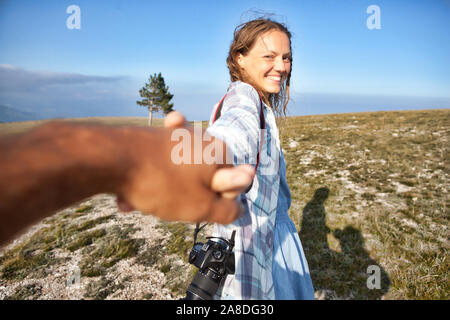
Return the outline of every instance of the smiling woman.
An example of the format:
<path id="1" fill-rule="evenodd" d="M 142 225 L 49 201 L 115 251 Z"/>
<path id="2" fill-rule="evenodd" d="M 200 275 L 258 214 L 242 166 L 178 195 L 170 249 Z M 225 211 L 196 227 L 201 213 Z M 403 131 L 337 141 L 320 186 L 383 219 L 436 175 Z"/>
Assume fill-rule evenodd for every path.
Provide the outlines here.
<path id="1" fill-rule="evenodd" d="M 235 230 L 235 274 L 227 276 L 219 289 L 216 298 L 223 299 L 314 299 L 314 292 L 308 266 L 296 228 L 287 213 L 291 203 L 291 196 L 286 178 L 286 167 L 279 139 L 279 134 L 274 115 L 285 113 L 289 97 L 289 88 L 292 69 L 291 35 L 284 25 L 268 19 L 256 19 L 243 24 L 236 29 L 227 60 L 231 81 L 227 94 L 213 109 L 208 133 L 225 141 L 233 156 L 234 164 L 240 164 L 241 158 L 246 163 L 254 164 L 256 153 L 256 174 L 251 188 L 239 197 L 246 213 L 239 219 L 228 225 L 215 225 L 214 236 L 229 239 Z"/>
<path id="2" fill-rule="evenodd" d="M 262 90 L 266 94 L 278 94 L 281 89 L 281 83 L 284 82 L 287 76 L 290 72 L 291 62 L 290 42 L 288 37 L 285 33 L 278 31 L 272 31 L 259 38 L 253 47 L 246 56 L 239 53 L 237 60 L 246 77 L 254 85 Z M 281 52 L 275 51 L 279 47 Z"/>
<path id="3" fill-rule="evenodd" d="M 227 60 L 227 64 L 230 72 L 231 81 L 235 81 L 240 80 L 252 85 L 256 88 L 266 104 L 271 106 L 277 114 L 286 113 L 286 109 L 289 99 L 289 91 L 292 66 L 291 34 L 285 26 L 274 21 L 266 19 L 257 19 L 237 27 L 234 36 L 234 41 L 232 42 Z"/>

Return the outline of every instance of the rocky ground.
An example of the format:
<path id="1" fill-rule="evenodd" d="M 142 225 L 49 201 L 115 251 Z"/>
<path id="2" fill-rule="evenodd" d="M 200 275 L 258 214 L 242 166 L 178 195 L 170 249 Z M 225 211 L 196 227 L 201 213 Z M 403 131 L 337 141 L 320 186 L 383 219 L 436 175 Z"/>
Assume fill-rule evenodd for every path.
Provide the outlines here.
<path id="1" fill-rule="evenodd" d="M 118 213 L 115 203 L 115 198 L 109 195 L 102 194 L 62 211 L 32 227 L 23 235 L 1 250 L 0 261 L 3 267 L 0 282 L 0 299 L 177 299 L 182 296 L 192 273 L 191 268 L 176 252 L 168 253 L 166 247 L 168 242 L 174 239 L 167 226 L 156 218 L 136 212 L 127 214 Z"/>
<path id="2" fill-rule="evenodd" d="M 450 230 L 449 197 L 450 175 L 449 151 L 450 125 L 450 109 L 434 110 L 374 112 L 296 117 L 290 117 L 280 124 L 280 138 L 287 165 L 287 177 L 292 195 L 292 204 L 289 213 L 298 230 L 309 265 L 317 299 L 449 299 L 450 289 Z M 122 214 L 117 211 L 114 198 L 109 195 L 98 195 L 52 216 L 33 226 L 24 234 L 0 251 L 0 299 L 177 299 L 183 296 L 196 270 L 185 260 L 192 246 L 193 224 L 167 223 L 139 213 Z M 379 277 L 379 286 L 371 287 L 377 282 L 370 282 L 371 276 Z M 22 126 L 15 124 L 14 130 L 21 130 Z M 203 234 L 209 236 L 210 228 Z"/>

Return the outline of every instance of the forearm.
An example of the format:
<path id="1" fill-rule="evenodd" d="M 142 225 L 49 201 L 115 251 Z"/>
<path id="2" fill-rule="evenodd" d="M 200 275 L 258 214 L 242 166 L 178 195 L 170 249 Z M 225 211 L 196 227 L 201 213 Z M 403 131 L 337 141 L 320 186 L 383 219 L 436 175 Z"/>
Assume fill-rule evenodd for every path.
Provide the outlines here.
<path id="1" fill-rule="evenodd" d="M 258 139 L 259 129 L 255 129 L 242 125 L 242 121 L 236 120 L 231 124 L 226 120 L 222 121 L 219 119 L 215 124 L 207 129 L 207 133 L 225 142 L 228 147 L 227 163 L 231 163 L 235 165 L 247 163 L 255 165 L 256 164 L 257 154 L 260 148 Z"/>
<path id="2" fill-rule="evenodd" d="M 146 213 L 153 214 L 163 219 L 195 222 L 206 221 L 229 223 L 236 218 L 239 212 L 238 206 L 230 196 L 221 196 L 226 192 L 236 192 L 247 187 L 251 179 L 249 172 L 238 168 L 227 173 L 218 169 L 228 166 L 214 163 L 188 164 L 178 165 L 172 161 L 173 148 L 178 142 L 172 140 L 173 129 L 156 129 L 129 127 L 109 127 L 97 125 L 51 123 L 19 136 L 0 139 L 0 245 L 26 226 L 60 209 L 98 193 L 114 193 L 126 207 Z M 196 137 L 189 136 L 188 145 L 193 151 Z M 219 143 L 224 156 L 226 146 Z M 213 184 L 214 177 L 221 177 L 223 183 L 217 178 Z M 193 129 L 189 129 L 189 134 L 195 135 Z M 243 175 L 244 180 L 235 178 Z"/>
<path id="3" fill-rule="evenodd" d="M 42 126 L 30 132 L 18 136 L 3 138 L 0 142 L 1 155 L 0 160 L 0 243 L 7 239 L 32 222 L 36 221 L 58 210 L 97 193 L 110 192 L 116 192 L 125 176 L 128 169 L 125 153 L 118 150 L 121 145 L 119 129 L 88 125 L 81 125 L 58 123 L 52 123 Z"/>

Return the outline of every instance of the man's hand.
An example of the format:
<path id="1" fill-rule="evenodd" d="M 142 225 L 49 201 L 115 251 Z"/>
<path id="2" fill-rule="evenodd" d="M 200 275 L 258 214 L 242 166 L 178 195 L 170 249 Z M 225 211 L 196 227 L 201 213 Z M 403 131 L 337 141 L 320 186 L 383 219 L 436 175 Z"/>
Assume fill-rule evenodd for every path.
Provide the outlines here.
<path id="1" fill-rule="evenodd" d="M 206 221 L 222 223 L 230 223 L 242 213 L 239 205 L 234 199 L 248 187 L 252 181 L 254 169 L 249 165 L 243 165 L 235 167 L 230 165 L 186 164 L 174 164 L 170 157 L 173 144 L 169 141 L 172 131 L 178 128 L 185 127 L 185 118 L 180 112 L 171 112 L 166 118 L 164 124 L 166 129 L 159 132 L 158 146 L 156 149 L 157 157 L 148 155 L 149 146 L 139 144 L 139 137 L 135 136 L 130 152 L 134 160 L 133 165 L 117 200 L 119 208 L 123 211 L 138 210 L 145 213 L 153 214 L 165 220 L 179 220 L 193 222 Z M 221 143 L 222 149 L 227 147 Z M 193 129 L 189 131 L 194 135 Z"/>
<path id="2" fill-rule="evenodd" d="M 29 224 L 77 202 L 99 193 L 117 193 L 119 206 L 123 211 L 135 210 L 154 215 L 166 220 L 179 220 L 193 222 L 206 221 L 222 223 L 230 223 L 239 216 L 239 206 L 233 199 L 251 184 L 254 168 L 247 165 L 235 167 L 231 165 L 207 164 L 176 164 L 171 158 L 172 149 L 175 144 L 171 139 L 173 131 L 185 123 L 184 117 L 178 113 L 172 113 L 166 120 L 166 128 L 115 127 L 93 124 L 68 123 L 59 121 L 48 123 L 22 134 L 5 137 L 0 137 L 0 148 L 2 152 L 0 159 L 0 244 L 8 239 Z M 192 137 L 196 134 L 193 129 L 185 126 L 182 130 L 188 130 Z M 227 149 L 224 143 L 217 143 L 218 148 Z M 194 139 L 190 139 L 192 149 Z"/>
<path id="3" fill-rule="evenodd" d="M 220 193 L 223 198 L 233 199 L 246 190 L 252 180 L 254 172 L 254 168 L 251 166 L 246 164 L 235 167 L 219 168 L 214 174 L 211 184 L 212 190 Z M 167 128 L 179 128 L 185 125 L 186 121 L 184 116 L 175 110 L 167 115 L 164 121 L 164 126 Z"/>

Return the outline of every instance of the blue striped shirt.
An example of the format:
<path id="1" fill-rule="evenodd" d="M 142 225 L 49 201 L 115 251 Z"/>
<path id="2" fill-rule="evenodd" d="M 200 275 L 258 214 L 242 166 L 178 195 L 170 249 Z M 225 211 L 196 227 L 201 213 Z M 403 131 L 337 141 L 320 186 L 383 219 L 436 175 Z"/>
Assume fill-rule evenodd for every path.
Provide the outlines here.
<path id="1" fill-rule="evenodd" d="M 229 239 L 233 230 L 236 230 L 235 243 L 235 274 L 227 276 L 215 298 L 220 299 L 275 299 L 272 270 L 274 231 L 280 181 L 280 154 L 281 150 L 278 131 L 275 120 L 275 116 L 271 108 L 264 104 L 265 131 L 261 136 L 260 121 L 260 97 L 256 90 L 250 85 L 240 81 L 235 81 L 229 86 L 227 94 L 224 100 L 220 118 L 213 123 L 213 118 L 218 104 L 214 106 L 207 132 L 212 135 L 226 142 L 233 157 L 233 164 L 237 165 L 245 163 L 255 164 L 258 150 L 260 154 L 260 160 L 252 187 L 248 193 L 241 194 L 239 199 L 246 209 L 245 214 L 239 219 L 228 225 L 215 225 L 213 235 Z"/>

